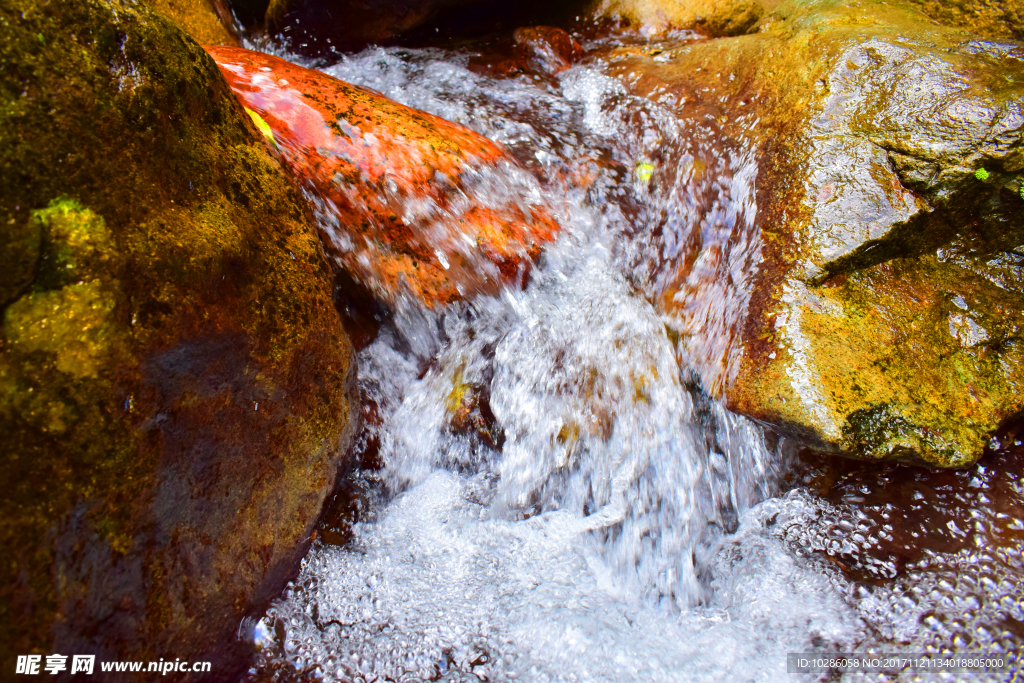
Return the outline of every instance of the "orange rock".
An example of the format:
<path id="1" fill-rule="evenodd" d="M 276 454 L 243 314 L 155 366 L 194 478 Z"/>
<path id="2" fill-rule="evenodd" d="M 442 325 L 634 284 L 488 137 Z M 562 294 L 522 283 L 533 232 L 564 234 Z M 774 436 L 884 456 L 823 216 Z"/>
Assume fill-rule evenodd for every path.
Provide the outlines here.
<path id="1" fill-rule="evenodd" d="M 480 292 L 496 292 L 501 283 L 519 283 L 544 242 L 552 240 L 559 227 L 540 197 L 535 183 L 514 161 L 503 147 L 464 127 L 392 101 L 379 94 L 265 54 L 229 47 L 207 47 L 242 104 L 262 118 L 285 163 L 315 196 L 323 244 L 336 263 L 391 304 L 405 291 L 432 307 Z"/>

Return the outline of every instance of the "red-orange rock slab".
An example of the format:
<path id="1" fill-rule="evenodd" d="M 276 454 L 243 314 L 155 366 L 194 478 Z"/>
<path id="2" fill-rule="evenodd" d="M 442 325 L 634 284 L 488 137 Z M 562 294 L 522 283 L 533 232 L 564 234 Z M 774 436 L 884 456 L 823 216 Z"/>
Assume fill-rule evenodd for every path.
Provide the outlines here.
<path id="1" fill-rule="evenodd" d="M 495 292 L 502 283 L 518 283 L 545 241 L 551 241 L 559 228 L 540 196 L 535 181 L 519 168 L 503 147 L 466 128 L 390 100 L 377 93 L 262 53 L 227 47 L 207 47 L 241 102 L 265 121 L 285 162 L 314 195 L 321 214 L 321 237 L 333 260 L 383 299 L 393 303 L 405 291 L 431 307 L 479 292 Z"/>

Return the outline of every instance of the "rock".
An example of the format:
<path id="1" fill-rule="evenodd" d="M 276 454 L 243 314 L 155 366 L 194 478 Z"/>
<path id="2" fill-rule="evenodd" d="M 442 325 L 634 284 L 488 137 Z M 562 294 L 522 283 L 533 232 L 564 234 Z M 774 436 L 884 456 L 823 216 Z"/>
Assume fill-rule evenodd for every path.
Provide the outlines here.
<path id="1" fill-rule="evenodd" d="M 238 45 L 238 38 L 234 30 L 234 19 L 225 0 L 145 0 L 150 7 L 182 28 L 197 42 L 203 45 Z"/>
<path id="2" fill-rule="evenodd" d="M 558 227 L 539 194 L 538 187 L 501 146 L 464 127 L 389 100 L 379 94 L 267 55 L 235 48 L 209 48 L 238 97 L 267 126 L 287 165 L 322 199 L 321 238 L 333 260 L 383 300 L 393 303 L 406 292 L 431 307 L 480 292 L 495 292 L 501 283 L 519 283 L 544 242 L 553 239 Z"/>
<path id="3" fill-rule="evenodd" d="M 751 355 L 732 390 L 732 402 L 741 410 L 774 422 L 814 428 L 813 437 L 832 449 L 839 448 L 867 459 L 920 461 L 944 467 L 966 465 L 980 457 L 992 432 L 1023 409 L 1024 375 L 1019 337 L 1024 325 L 1021 267 L 1009 267 L 1013 290 L 1006 291 L 993 280 L 995 270 L 957 244 L 957 257 L 929 255 L 895 259 L 836 278 L 820 287 L 792 288 L 775 325 L 775 359 Z M 758 361 L 765 367 L 751 370 Z"/>
<path id="4" fill-rule="evenodd" d="M 929 17 L 943 25 L 958 28 L 993 40 L 1024 40 L 1024 7 L 1017 0 L 909 0 Z"/>
<path id="5" fill-rule="evenodd" d="M 333 482 L 353 426 L 350 404 L 355 361 L 331 300 L 331 276 L 298 193 L 230 91 L 211 58 L 183 32 L 140 3 L 104 0 L 59 3 L 0 0 L 0 201 L 2 296 L 0 358 L 0 431 L 5 437 L 5 463 L 0 473 L 0 543 L 9 550 L 0 570 L 0 661 L 13 672 L 15 654 L 96 654 L 99 660 L 211 661 L 211 673 L 188 680 L 230 681 L 247 666 L 252 647 L 237 638 L 244 618 L 260 615 L 296 570 Z"/>
<path id="6" fill-rule="evenodd" d="M 578 42 L 562 29 L 546 26 L 521 27 L 514 32 L 513 37 L 516 45 L 524 55 L 524 61 L 533 64 L 540 70 L 554 75 L 566 70 L 582 57 L 583 51 Z"/>
<path id="7" fill-rule="evenodd" d="M 458 368 L 452 379 L 452 389 L 447 398 L 445 405 L 449 426 L 452 432 L 473 437 L 476 441 L 496 450 L 500 450 L 504 443 L 504 435 L 501 427 L 494 415 L 490 405 L 490 382 L 492 378 L 492 370 L 483 373 L 482 381 L 478 383 L 470 382 L 465 376 L 463 368 Z"/>
<path id="8" fill-rule="evenodd" d="M 549 77 L 556 76 L 569 68 L 583 56 L 583 49 L 575 39 L 564 30 L 549 26 L 532 26 L 517 28 L 511 36 L 480 43 L 468 62 L 468 68 L 473 72 L 495 77 L 507 77 L 524 73 Z"/>
<path id="9" fill-rule="evenodd" d="M 625 20 L 637 26 L 648 35 L 663 34 L 670 29 L 689 29 L 711 37 L 737 36 L 756 31 L 759 22 L 781 4 L 783 0 L 597 0 L 589 13 L 598 18 Z M 906 4 L 914 6 L 934 21 L 946 26 L 962 29 L 977 35 L 996 40 L 1024 40 L 1024 6 L 1014 0 L 910 0 Z"/>
<path id="10" fill-rule="evenodd" d="M 717 246 L 692 235 L 672 235 L 673 242 L 694 250 L 672 262 L 652 294 L 679 335 L 682 357 L 697 357 L 705 387 L 725 394 L 732 408 L 806 439 L 817 448 L 872 459 L 897 459 L 943 467 L 967 465 L 979 458 L 991 432 L 1022 410 L 1021 346 L 1022 258 L 1017 247 L 1024 243 L 1024 202 L 1019 194 L 1024 168 L 1024 51 L 1019 45 L 991 43 L 936 25 L 912 9 L 860 0 L 856 2 L 789 2 L 763 18 L 755 35 L 662 46 L 656 55 L 625 48 L 612 57 L 617 73 L 635 73 L 635 92 L 675 96 L 680 113 L 720 133 L 718 145 L 756 158 L 756 219 L 744 234 Z M 745 319 L 725 330 L 714 329 L 723 322 L 691 312 L 701 293 L 689 284 L 699 266 L 709 271 L 699 282 L 731 281 L 751 291 Z M 741 278 L 727 268 L 727 251 L 743 240 L 760 261 Z M 727 339 L 730 348 L 712 359 L 702 339 Z M 654 180 L 669 180 L 662 169 Z"/>
<path id="11" fill-rule="evenodd" d="M 637 26 L 647 35 L 663 34 L 672 29 L 684 29 L 693 30 L 708 36 L 736 36 L 750 32 L 768 11 L 780 4 L 781 0 L 601 0 L 595 3 L 593 13 L 596 17 L 625 20 Z"/>

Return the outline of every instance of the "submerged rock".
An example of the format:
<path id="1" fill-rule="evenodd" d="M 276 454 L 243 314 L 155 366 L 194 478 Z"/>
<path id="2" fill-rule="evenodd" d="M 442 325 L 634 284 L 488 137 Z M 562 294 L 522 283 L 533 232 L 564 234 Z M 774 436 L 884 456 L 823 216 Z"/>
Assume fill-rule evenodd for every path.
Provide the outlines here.
<path id="1" fill-rule="evenodd" d="M 914 10 L 866 1 L 788 2 L 762 18 L 754 35 L 666 45 L 655 53 L 623 48 L 611 57 L 615 72 L 629 74 L 636 93 L 674 99 L 680 111 L 720 127 L 725 145 L 757 150 L 756 227 L 761 253 L 745 323 L 728 333 L 740 358 L 721 387 L 733 409 L 807 438 L 816 447 L 868 458 L 902 459 L 940 466 L 962 466 L 979 458 L 992 430 L 1024 408 L 1020 312 L 1024 304 L 1024 256 L 1024 201 L 1019 193 L 1024 171 L 1024 50 L 1019 45 L 992 43 L 934 24 Z M 690 269 L 717 257 L 710 253 L 681 258 L 664 291 L 653 292 L 689 352 L 697 353 L 706 320 L 687 318 L 688 293 L 682 288 Z"/>
<path id="2" fill-rule="evenodd" d="M 0 429 L 6 444 L 0 479 L 0 543 L 10 550 L 0 572 L 0 662 L 13 668 L 15 654 L 96 654 L 100 660 L 212 661 L 208 681 L 231 680 L 245 665 L 251 650 L 237 635 L 245 617 L 261 613 L 295 570 L 332 486 L 351 427 L 352 353 L 331 300 L 331 278 L 302 202 L 206 53 L 183 32 L 139 3 L 99 0 L 59 3 L 0 0 L 0 273 Z"/>
<path id="3" fill-rule="evenodd" d="M 265 54 L 230 48 L 209 48 L 238 97 L 263 125 L 292 171 L 312 189 L 321 202 L 321 236 L 330 257 L 379 297 L 392 303 L 407 292 L 430 307 L 479 292 L 495 292 L 501 283 L 520 282 L 545 241 L 552 239 L 558 228 L 533 181 L 499 145 L 466 128 L 389 100 L 377 93 Z"/>
<path id="4" fill-rule="evenodd" d="M 525 61 L 535 66 L 540 70 L 554 75 L 566 70 L 582 57 L 583 51 L 578 42 L 562 29 L 545 26 L 520 27 L 513 33 L 513 38 Z"/>
<path id="5" fill-rule="evenodd" d="M 468 68 L 477 73 L 501 77 L 506 77 L 526 73 L 533 75 L 556 76 L 569 68 L 583 56 L 583 49 L 571 35 L 562 29 L 549 26 L 530 26 L 517 28 L 510 37 L 481 43 L 478 47 L 479 51 L 470 57 Z"/>

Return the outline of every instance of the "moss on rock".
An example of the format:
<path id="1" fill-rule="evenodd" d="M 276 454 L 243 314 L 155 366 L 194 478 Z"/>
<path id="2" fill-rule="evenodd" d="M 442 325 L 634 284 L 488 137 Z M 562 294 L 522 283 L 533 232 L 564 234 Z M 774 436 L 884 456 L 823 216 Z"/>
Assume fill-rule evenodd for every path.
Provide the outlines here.
<path id="1" fill-rule="evenodd" d="M 672 29 L 690 29 L 712 37 L 743 35 L 753 30 L 765 14 L 779 4 L 781 0 L 599 0 L 592 11 L 598 17 L 628 21 L 647 34 L 660 34 Z"/>
<path id="2" fill-rule="evenodd" d="M 239 42 L 233 28 L 233 19 L 226 0 L 145 0 L 148 5 L 183 29 L 197 42 L 202 45 L 230 45 L 237 46 Z"/>
<path id="3" fill-rule="evenodd" d="M 1017 0 L 910 0 L 910 2 L 935 21 L 944 25 L 961 29 L 987 38 L 999 40 L 1024 40 L 1024 6 Z"/>
<path id="4" fill-rule="evenodd" d="M 0 543 L 12 549 L 0 567 L 0 665 L 13 667 L 14 654 L 69 652 L 135 660 L 175 657 L 214 662 L 209 680 L 228 680 L 245 666 L 249 652 L 235 637 L 243 616 L 257 613 L 278 593 L 304 552 L 323 502 L 330 492 L 351 427 L 352 353 L 331 300 L 331 278 L 301 199 L 206 53 L 189 36 L 142 4 L 116 0 L 83 0 L 71 3 L 0 0 L 0 291 L 4 337 L 0 341 L 0 428 L 9 443 L 0 477 Z"/>
<path id="5" fill-rule="evenodd" d="M 991 432 L 1024 409 L 1024 358 L 1019 337 L 1024 329 L 1024 290 L 999 286 L 967 258 L 926 256 L 894 260 L 855 272 L 822 286 L 797 288 L 789 298 L 786 321 L 776 326 L 775 358 L 764 359 L 764 370 L 747 367 L 731 390 L 733 404 L 758 418 L 778 423 L 807 424 L 807 414 L 815 416 L 813 435 L 823 448 L 843 450 L 868 459 L 897 459 L 944 467 L 967 465 L 981 456 Z M 807 388 L 781 395 L 777 387 L 801 385 Z"/>

